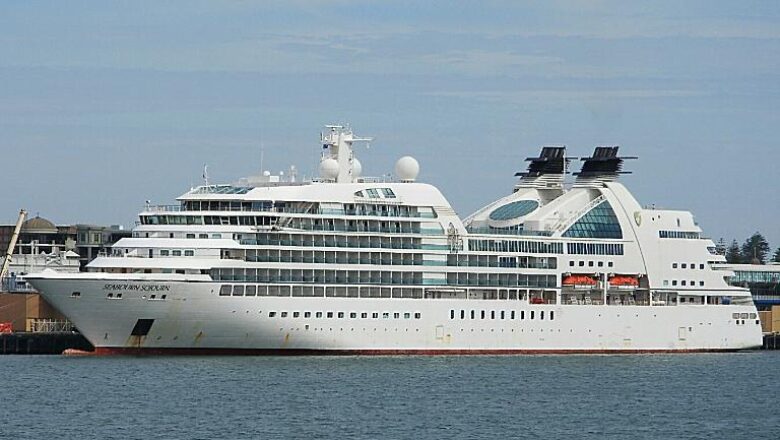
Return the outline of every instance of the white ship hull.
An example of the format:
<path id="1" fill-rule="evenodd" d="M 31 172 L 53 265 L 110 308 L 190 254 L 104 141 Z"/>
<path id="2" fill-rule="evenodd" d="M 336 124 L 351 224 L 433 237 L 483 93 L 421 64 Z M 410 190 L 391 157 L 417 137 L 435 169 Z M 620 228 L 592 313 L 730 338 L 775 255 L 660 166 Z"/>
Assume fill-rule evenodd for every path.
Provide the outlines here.
<path id="1" fill-rule="evenodd" d="M 219 284 L 210 282 L 130 281 L 133 287 L 122 292 L 122 299 L 108 299 L 106 291 L 119 292 L 115 280 L 80 278 L 58 274 L 34 276 L 30 281 L 52 305 L 64 313 L 96 348 L 98 353 L 132 353 L 361 354 L 480 354 L 734 351 L 759 347 L 763 341 L 758 319 L 742 319 L 757 313 L 754 306 L 679 305 L 675 306 L 545 305 L 509 300 L 385 299 L 351 298 L 239 297 L 219 297 Z M 133 331 L 140 319 L 153 321 L 144 336 L 132 336 Z"/>

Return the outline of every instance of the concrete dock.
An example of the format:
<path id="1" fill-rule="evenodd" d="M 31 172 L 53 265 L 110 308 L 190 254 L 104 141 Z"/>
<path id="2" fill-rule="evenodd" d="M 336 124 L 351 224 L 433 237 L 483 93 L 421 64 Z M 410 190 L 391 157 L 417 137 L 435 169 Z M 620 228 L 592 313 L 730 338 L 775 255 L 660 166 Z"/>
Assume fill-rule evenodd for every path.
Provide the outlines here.
<path id="1" fill-rule="evenodd" d="M 0 334 L 0 354 L 20 354 L 24 355 L 55 354 L 59 355 L 67 349 L 75 349 L 87 351 L 93 351 L 94 347 L 80 334 L 75 332 L 52 332 L 42 333 L 20 332 Z"/>

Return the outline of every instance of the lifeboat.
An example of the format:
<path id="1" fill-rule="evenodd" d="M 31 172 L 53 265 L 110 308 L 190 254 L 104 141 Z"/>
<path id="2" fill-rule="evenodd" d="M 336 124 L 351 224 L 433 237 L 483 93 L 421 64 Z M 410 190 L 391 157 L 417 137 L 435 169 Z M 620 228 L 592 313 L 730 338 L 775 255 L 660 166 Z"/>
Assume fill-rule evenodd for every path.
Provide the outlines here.
<path id="1" fill-rule="evenodd" d="M 565 286 L 573 287 L 579 289 L 589 289 L 593 287 L 598 285 L 598 280 L 593 277 L 589 275 L 575 274 L 571 274 L 563 277 L 562 284 Z"/>
<path id="2" fill-rule="evenodd" d="M 636 276 L 622 275 L 615 275 L 609 278 L 610 286 L 614 287 L 623 288 L 635 288 L 639 286 L 639 281 Z"/>

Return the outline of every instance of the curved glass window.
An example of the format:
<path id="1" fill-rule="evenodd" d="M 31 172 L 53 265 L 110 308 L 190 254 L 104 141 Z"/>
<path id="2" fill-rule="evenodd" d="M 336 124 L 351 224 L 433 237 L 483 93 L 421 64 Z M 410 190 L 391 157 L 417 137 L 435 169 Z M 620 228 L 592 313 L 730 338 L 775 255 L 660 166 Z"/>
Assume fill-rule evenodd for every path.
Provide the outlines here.
<path id="1" fill-rule="evenodd" d="M 506 204 L 492 211 L 489 216 L 490 220 L 501 221 L 509 220 L 525 216 L 537 209 L 539 205 L 538 201 L 528 200 L 520 200 L 522 201 L 517 201 Z"/>
<path id="2" fill-rule="evenodd" d="M 592 209 L 573 224 L 563 235 L 563 237 L 586 238 L 601 238 L 622 239 L 622 231 L 618 220 L 609 202 L 604 201 Z"/>

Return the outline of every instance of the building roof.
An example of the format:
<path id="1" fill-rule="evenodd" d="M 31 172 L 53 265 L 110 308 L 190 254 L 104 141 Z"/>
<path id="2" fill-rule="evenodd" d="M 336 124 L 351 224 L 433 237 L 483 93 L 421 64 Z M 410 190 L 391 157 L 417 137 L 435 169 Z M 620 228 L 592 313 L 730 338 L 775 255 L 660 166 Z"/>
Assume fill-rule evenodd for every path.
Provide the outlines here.
<path id="1" fill-rule="evenodd" d="M 25 232 L 50 233 L 57 233 L 57 228 L 55 224 L 48 220 L 39 216 L 26 220 L 23 224 L 21 230 Z"/>

